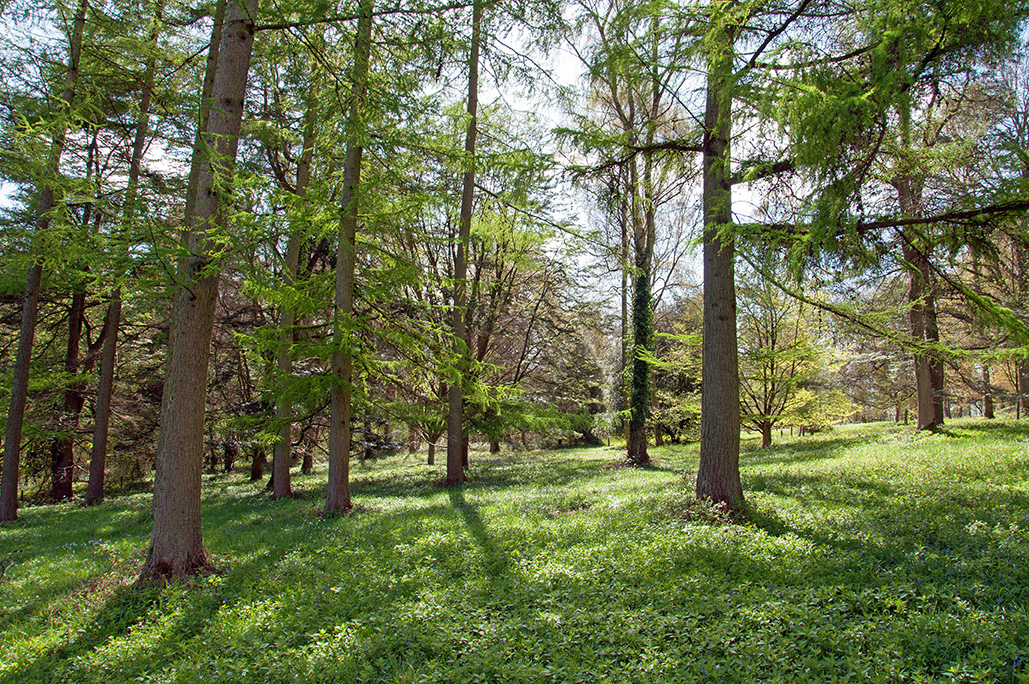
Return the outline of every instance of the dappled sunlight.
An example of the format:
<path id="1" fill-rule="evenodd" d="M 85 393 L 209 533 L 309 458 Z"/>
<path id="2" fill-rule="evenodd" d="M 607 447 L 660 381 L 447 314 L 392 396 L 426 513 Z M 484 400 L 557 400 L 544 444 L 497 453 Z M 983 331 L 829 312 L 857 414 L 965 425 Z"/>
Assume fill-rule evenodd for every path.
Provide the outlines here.
<path id="1" fill-rule="evenodd" d="M 655 449 L 655 468 L 610 468 L 612 452 L 604 449 L 512 454 L 472 463 L 470 483 L 452 488 L 435 487 L 439 473 L 408 458 L 367 463 L 354 489 L 356 509 L 344 518 L 321 516 L 317 476 L 299 480 L 300 498 L 271 501 L 261 487 L 237 476 L 209 481 L 204 511 L 205 541 L 222 573 L 162 587 L 130 587 L 142 559 L 149 521 L 140 494 L 89 509 L 27 509 L 24 522 L 3 531 L 24 552 L 1 586 L 5 615 L 3 681 L 106 681 L 211 682 L 260 681 L 569 681 L 588 669 L 625 682 L 695 681 L 706 676 L 748 682 L 774 672 L 788 680 L 835 679 L 840 672 L 885 672 L 887 678 L 930 677 L 974 661 L 1010 671 L 1027 632 L 1029 503 L 1023 472 L 1028 430 L 960 425 L 950 435 L 914 436 L 904 432 L 839 431 L 748 453 L 742 467 L 749 508 L 745 520 L 690 514 L 696 453 L 690 446 Z M 96 542 L 76 542 L 53 518 L 80 520 Z"/>

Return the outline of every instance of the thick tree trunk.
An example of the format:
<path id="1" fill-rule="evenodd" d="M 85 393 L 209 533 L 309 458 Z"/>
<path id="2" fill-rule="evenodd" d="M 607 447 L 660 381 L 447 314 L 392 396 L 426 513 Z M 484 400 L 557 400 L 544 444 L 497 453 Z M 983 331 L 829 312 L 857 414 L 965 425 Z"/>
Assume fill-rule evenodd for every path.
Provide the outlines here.
<path id="1" fill-rule="evenodd" d="M 427 465 L 435 465 L 436 440 L 430 440 L 428 444 Z"/>
<path id="2" fill-rule="evenodd" d="M 731 129 L 733 38 L 731 30 L 724 29 L 717 33 L 708 58 L 707 94 L 704 141 L 703 192 L 704 227 L 703 246 L 704 269 L 701 431 L 700 458 L 697 477 L 697 496 L 736 509 L 742 508 L 744 502 L 739 467 L 740 424 L 735 278 L 734 267 L 734 242 L 729 227 L 732 222 L 729 142 Z"/>
<path id="3" fill-rule="evenodd" d="M 217 245 L 211 242 L 211 233 L 226 231 L 232 199 L 230 192 L 241 125 L 248 72 L 252 53 L 257 0 L 246 0 L 245 7 L 232 2 L 227 8 L 211 99 L 218 105 L 210 110 L 203 142 L 194 152 L 194 164 L 200 164 L 193 214 L 186 216 L 185 256 L 179 276 L 183 284 L 173 296 L 173 309 L 156 459 L 151 547 L 143 573 L 144 577 L 181 576 L 210 567 L 203 543 L 200 504 L 207 372 L 220 265 L 216 255 Z"/>
<path id="4" fill-rule="evenodd" d="M 38 312 L 39 294 L 42 277 L 42 259 L 35 257 L 28 270 L 17 349 L 11 387 L 10 407 L 7 418 L 3 454 L 3 471 L 0 480 L 0 522 L 15 520 L 17 516 L 17 501 L 22 431 L 28 394 L 28 381 Z M 60 172 L 60 164 L 65 145 L 68 122 L 76 92 L 85 21 L 88 8 L 88 0 L 80 0 L 74 19 L 69 47 L 69 63 L 60 105 L 59 121 L 51 145 L 38 200 L 35 231 L 40 236 L 48 231 L 55 204 L 55 188 Z"/>
<path id="5" fill-rule="evenodd" d="M 51 472 L 52 498 L 56 501 L 70 499 L 73 495 L 74 469 L 74 454 L 72 433 L 78 425 L 79 418 L 84 402 L 81 383 L 71 377 L 78 373 L 80 343 L 85 314 L 85 291 L 79 291 L 73 294 L 69 315 L 68 340 L 64 366 L 65 372 L 69 378 L 69 384 L 64 393 L 60 422 L 62 436 L 54 439 L 51 445 Z"/>
<path id="6" fill-rule="evenodd" d="M 454 289 L 452 313 L 452 330 L 458 374 L 456 381 L 451 383 L 448 392 L 447 471 L 446 482 L 453 485 L 465 481 L 465 466 L 467 455 L 464 444 L 464 380 L 468 370 L 470 352 L 465 342 L 467 335 L 467 266 L 474 198 L 478 92 L 479 60 L 481 36 L 482 4 L 481 0 L 473 0 L 472 34 L 468 66 L 468 99 L 467 103 L 468 123 L 466 132 L 463 183 L 459 231 L 454 260 Z"/>
<path id="7" fill-rule="evenodd" d="M 250 481 L 258 481 L 264 478 L 264 468 L 266 461 L 266 456 L 264 447 L 260 445 L 256 444 L 251 447 L 251 455 L 252 459 L 251 464 Z"/>
<path id="8" fill-rule="evenodd" d="M 348 140 L 344 174 L 344 186 L 341 204 L 343 211 L 341 218 L 337 257 L 335 300 L 335 349 L 332 360 L 335 382 L 332 389 L 329 449 L 329 470 L 325 512 L 331 513 L 349 510 L 352 506 L 349 487 L 352 389 L 353 304 L 359 193 L 363 147 L 357 129 L 361 126 L 368 82 L 373 11 L 373 0 L 363 0 L 360 6 L 352 69 L 350 110 L 348 116 L 352 137 Z"/>
<path id="9" fill-rule="evenodd" d="M 122 309 L 122 290 L 120 284 L 116 284 L 104 321 L 105 339 L 101 359 L 90 464 L 90 469 L 85 502 L 89 506 L 104 499 L 106 461 L 115 372 L 116 356 Z M 137 213 L 137 191 L 141 165 L 149 130 L 150 110 L 153 96 L 156 62 L 156 51 L 163 14 L 163 0 L 157 1 L 150 37 L 151 51 L 148 55 L 145 70 L 145 80 L 142 92 L 126 188 L 123 201 L 118 250 L 122 261 L 118 268 L 119 274 L 128 268 L 128 247 L 131 229 Z"/>

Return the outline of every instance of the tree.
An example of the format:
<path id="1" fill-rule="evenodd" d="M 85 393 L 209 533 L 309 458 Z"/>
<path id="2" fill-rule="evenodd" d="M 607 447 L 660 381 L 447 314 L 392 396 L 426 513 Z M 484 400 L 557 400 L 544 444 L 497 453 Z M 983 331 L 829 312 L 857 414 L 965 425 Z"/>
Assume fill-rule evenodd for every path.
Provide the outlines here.
<path id="1" fill-rule="evenodd" d="M 139 210 L 138 201 L 138 186 L 143 157 L 148 136 L 155 80 L 157 46 L 163 17 L 163 0 L 157 0 L 149 33 L 149 51 L 146 59 L 135 134 L 129 164 L 127 184 L 123 195 L 121 225 L 116 245 L 123 268 L 116 270 L 114 290 L 104 320 L 104 338 L 95 414 L 94 429 L 89 469 L 89 479 L 85 501 L 88 506 L 104 499 L 106 462 L 118 339 L 123 307 L 123 291 L 121 283 L 128 258 L 129 231 Z"/>
<path id="2" fill-rule="evenodd" d="M 203 464 L 204 413 L 209 352 L 223 246 L 227 237 L 232 183 L 246 87 L 253 46 L 257 0 L 248 0 L 245 5 L 228 4 L 211 91 L 212 106 L 203 133 L 194 149 L 191 173 L 196 179 L 196 193 L 185 217 L 184 242 L 185 253 L 178 272 L 179 283 L 174 294 L 166 375 L 158 440 L 153 507 L 154 522 L 148 558 L 142 572 L 144 577 L 181 576 L 202 570 L 210 566 L 203 543 L 200 515 L 200 495 Z"/>
<path id="3" fill-rule="evenodd" d="M 34 254 L 28 273 L 21 322 L 4 443 L 2 480 L 0 480 L 0 522 L 15 520 L 17 516 L 17 488 L 23 423 L 28 393 L 28 382 L 42 277 L 43 255 Z M 54 212 L 59 211 L 58 192 L 61 159 L 64 149 L 73 106 L 77 90 L 84 29 L 89 0 L 79 0 L 70 33 L 68 66 L 49 153 L 42 177 L 37 204 L 35 232 L 38 240 L 42 241 L 50 226 Z"/>
<path id="4" fill-rule="evenodd" d="M 329 479 L 325 509 L 327 513 L 348 510 L 351 506 L 349 481 L 352 363 L 351 338 L 354 334 L 354 282 L 359 198 L 363 141 L 367 134 L 363 128 L 365 99 L 367 95 L 373 12 L 373 0 L 365 0 L 361 3 L 355 41 L 347 128 L 350 135 L 344 169 L 344 186 L 341 200 L 342 212 L 338 239 L 334 321 L 334 348 L 332 360 L 334 379 L 332 394 L 329 457 Z"/>
<path id="5" fill-rule="evenodd" d="M 739 336 L 741 420 L 762 434 L 762 448 L 771 445 L 773 428 L 804 404 L 799 395 L 820 370 L 820 355 L 812 341 L 806 319 L 810 314 L 803 303 L 790 297 L 774 285 L 751 273 L 745 277 L 739 291 Z M 808 402 L 813 396 L 808 392 Z"/>

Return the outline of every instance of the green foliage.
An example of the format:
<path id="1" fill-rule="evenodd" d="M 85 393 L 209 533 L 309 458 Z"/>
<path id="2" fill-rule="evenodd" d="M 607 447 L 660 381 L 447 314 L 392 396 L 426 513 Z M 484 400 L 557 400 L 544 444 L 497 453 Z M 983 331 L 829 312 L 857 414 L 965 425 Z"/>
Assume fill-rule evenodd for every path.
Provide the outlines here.
<path id="1" fill-rule="evenodd" d="M 432 489 L 437 472 L 406 457 L 354 464 L 355 513 L 339 519 L 318 516 L 320 492 L 315 478 L 297 482 L 299 499 L 271 502 L 237 475 L 205 477 L 205 541 L 224 573 L 164 587 L 131 586 L 146 551 L 150 495 L 119 496 L 98 507 L 25 507 L 17 524 L 0 528 L 0 682 L 436 682 L 513 681 L 667 682 L 720 681 L 1024 681 L 1029 674 L 1029 586 L 1026 427 L 1019 423 L 957 421 L 940 435 L 914 435 L 878 424 L 742 454 L 742 473 L 750 497 L 748 517 L 738 522 L 683 497 L 682 472 L 696 468 L 696 455 L 684 448 L 654 449 L 652 469 L 611 468 L 618 450 L 597 449 L 472 458 L 472 484 L 450 490 Z"/>

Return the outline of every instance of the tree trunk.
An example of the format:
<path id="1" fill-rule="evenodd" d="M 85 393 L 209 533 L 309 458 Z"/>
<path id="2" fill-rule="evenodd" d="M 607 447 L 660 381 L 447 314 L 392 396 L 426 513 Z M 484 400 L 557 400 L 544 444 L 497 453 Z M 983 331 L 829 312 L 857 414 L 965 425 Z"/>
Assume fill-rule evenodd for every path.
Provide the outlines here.
<path id="1" fill-rule="evenodd" d="M 447 470 L 446 482 L 451 485 L 466 481 L 464 468 L 467 458 L 464 442 L 464 381 L 469 367 L 469 350 L 465 342 L 467 334 L 467 264 L 474 196 L 477 125 L 479 58 L 481 36 L 482 0 L 473 0 L 472 33 L 468 66 L 468 99 L 467 103 L 468 123 L 466 132 L 463 183 L 459 231 L 454 260 L 454 289 L 452 315 L 452 330 L 458 378 L 450 384 L 448 391 Z"/>
<path id="2" fill-rule="evenodd" d="M 341 200 L 342 212 L 338 242 L 335 299 L 335 349 L 332 359 L 335 381 L 332 388 L 329 451 L 329 471 L 325 512 L 331 513 L 349 510 L 352 506 L 349 485 L 350 462 L 353 349 L 353 304 L 359 193 L 363 149 L 358 128 L 363 126 L 363 113 L 368 83 L 373 13 L 373 0 L 361 0 L 352 68 L 350 109 L 348 115 L 351 137 L 348 141 L 344 173 L 344 186 Z"/>
<path id="3" fill-rule="evenodd" d="M 707 94 L 705 120 L 703 168 L 703 200 L 704 222 L 703 248 L 704 270 L 702 370 L 701 442 L 697 479 L 697 496 L 736 509 L 743 507 L 743 494 L 739 468 L 740 423 L 735 280 L 734 265 L 734 241 L 731 232 L 731 195 L 729 141 L 731 133 L 733 34 L 732 28 L 720 28 L 713 35 L 714 40 L 708 56 Z"/>
<path id="4" fill-rule="evenodd" d="M 274 475 L 273 500 L 292 496 L 290 472 L 293 406 L 288 387 L 293 371 L 292 345 L 295 341 L 296 310 L 287 298 L 280 311 L 280 330 L 281 346 L 277 353 L 276 368 L 279 378 L 278 395 L 276 399 L 276 419 L 281 422 L 277 441 L 274 446 L 272 466 Z M 313 158 L 316 114 L 315 94 L 311 92 L 306 109 L 302 153 L 297 165 L 295 188 L 296 204 L 303 205 L 310 183 L 310 175 Z M 290 219 L 290 231 L 282 280 L 286 289 L 294 287 L 298 272 L 302 238 L 300 222 L 294 211 Z"/>
<path id="5" fill-rule="evenodd" d="M 219 105 L 211 108 L 202 144 L 194 150 L 193 163 L 199 165 L 193 215 L 186 215 L 185 245 L 187 250 L 179 276 L 182 285 L 174 294 L 167 363 L 157 448 L 153 506 L 153 529 L 149 554 L 143 572 L 144 577 L 181 576 L 210 567 L 203 544 L 200 505 L 207 372 L 219 275 L 218 246 L 211 241 L 212 233 L 226 231 L 232 200 L 231 191 L 249 67 L 252 53 L 257 0 L 247 0 L 245 7 L 231 2 L 227 8 L 211 99 Z"/>
<path id="6" fill-rule="evenodd" d="M 903 245 L 902 249 L 904 258 L 911 266 L 909 292 L 909 324 L 914 345 L 922 345 L 926 342 L 924 308 L 924 256 L 913 246 L 908 238 L 902 237 Z M 917 407 L 917 429 L 934 431 L 937 427 L 933 397 L 931 360 L 925 351 L 917 351 L 913 354 L 915 371 Z"/>
<path id="7" fill-rule="evenodd" d="M 105 473 L 117 346 L 123 302 L 121 284 L 116 284 L 104 320 L 105 338 L 101 361 L 90 463 L 90 469 L 85 502 L 88 506 L 102 501 L 105 495 Z M 122 261 L 116 270 L 120 274 L 128 268 L 128 249 L 131 228 L 137 212 L 137 191 L 141 165 L 149 129 L 149 120 L 154 88 L 156 61 L 156 51 L 163 14 L 163 0 L 158 0 L 150 36 L 150 51 L 145 68 L 145 80 L 141 95 L 127 183 L 123 200 L 121 224 L 119 228 L 118 247 Z"/>
<path id="8" fill-rule="evenodd" d="M 258 481 L 264 478 L 264 468 L 266 461 L 266 456 L 264 447 L 258 444 L 254 444 L 251 448 L 251 455 L 252 459 L 250 477 L 250 481 Z"/>
<path id="9" fill-rule="evenodd" d="M 761 447 L 764 448 L 771 446 L 773 441 L 772 434 L 772 423 L 768 421 L 764 421 L 760 423 L 760 428 L 762 439 Z"/>
<path id="10" fill-rule="evenodd" d="M 653 344 L 650 275 L 650 270 L 645 251 L 641 246 L 637 246 L 635 270 L 633 278 L 633 304 L 632 308 L 633 330 L 633 353 L 631 361 L 632 374 L 631 378 L 629 404 L 629 419 L 627 443 L 627 459 L 630 464 L 637 466 L 649 463 L 646 423 L 649 411 L 650 395 L 650 367 L 645 355 Z"/>
<path id="11" fill-rule="evenodd" d="M 42 277 L 42 259 L 34 258 L 28 270 L 22 310 L 22 317 L 11 387 L 11 393 L 4 440 L 2 477 L 0 477 L 0 522 L 17 520 L 17 501 L 22 431 L 28 395 L 28 381 L 38 312 L 39 294 Z M 88 0 L 80 0 L 74 19 L 69 47 L 69 63 L 60 105 L 59 122 L 55 131 L 41 182 L 35 225 L 35 234 L 41 237 L 48 231 L 55 204 L 56 185 L 60 174 L 60 163 L 65 144 L 68 124 L 76 90 Z"/>
<path id="12" fill-rule="evenodd" d="M 995 419 L 995 408 L 993 390 L 991 380 L 991 376 L 989 364 L 983 362 L 983 381 L 984 403 L 984 417 L 987 419 Z"/>
<path id="13" fill-rule="evenodd" d="M 436 440 L 430 440 L 428 444 L 427 465 L 435 465 Z"/>
<path id="14" fill-rule="evenodd" d="M 72 433 L 78 425 L 79 416 L 84 402 L 81 383 L 77 378 L 70 379 L 78 373 L 80 343 L 85 313 L 85 292 L 81 290 L 73 294 L 69 317 L 69 330 L 64 369 L 69 378 L 69 384 L 64 393 L 60 422 L 62 436 L 54 439 L 51 445 L 51 472 L 52 498 L 56 501 L 70 499 L 73 495 L 74 469 L 74 454 Z"/>

